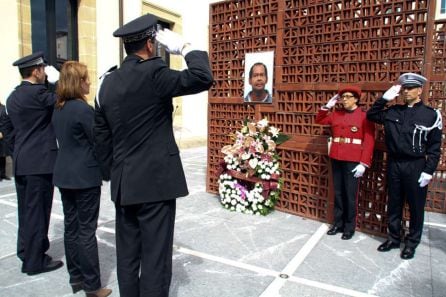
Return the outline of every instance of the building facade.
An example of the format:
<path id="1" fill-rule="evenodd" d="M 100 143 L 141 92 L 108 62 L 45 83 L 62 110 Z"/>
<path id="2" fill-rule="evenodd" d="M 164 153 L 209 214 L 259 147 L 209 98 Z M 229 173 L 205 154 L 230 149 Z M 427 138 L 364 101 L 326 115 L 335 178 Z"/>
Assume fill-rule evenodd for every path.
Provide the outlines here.
<path id="1" fill-rule="evenodd" d="M 114 65 L 119 65 L 125 56 L 125 52 L 118 38 L 113 37 L 112 32 L 123 24 L 143 14 L 150 13 L 158 16 L 161 27 L 167 27 L 181 35 L 199 49 L 208 50 L 209 4 L 209 0 L 195 0 L 192 7 L 185 1 L 164 0 L 160 1 L 126 0 L 15 0 L 0 2 L 0 12 L 5 42 L 0 59 L 0 100 L 4 103 L 9 94 L 20 81 L 20 76 L 16 68 L 12 66 L 12 61 L 36 51 L 43 51 L 49 63 L 53 65 L 60 64 L 67 60 L 77 60 L 87 65 L 92 83 L 88 102 L 93 105 L 98 77 Z M 207 92 L 200 94 L 174 99 L 174 129 L 180 146 L 202 145 L 206 143 L 207 131 Z M 160 48 L 160 53 L 173 69 L 182 69 L 184 65 L 184 58 L 177 56 L 170 57 Z"/>

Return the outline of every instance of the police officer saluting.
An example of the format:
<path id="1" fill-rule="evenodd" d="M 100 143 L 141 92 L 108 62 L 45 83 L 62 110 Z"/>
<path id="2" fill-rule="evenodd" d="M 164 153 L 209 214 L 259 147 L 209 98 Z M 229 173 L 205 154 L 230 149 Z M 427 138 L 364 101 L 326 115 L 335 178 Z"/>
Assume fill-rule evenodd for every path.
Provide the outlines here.
<path id="1" fill-rule="evenodd" d="M 201 92 L 209 89 L 213 81 L 207 52 L 194 50 L 190 44 L 184 42 L 181 36 L 167 29 L 156 32 L 157 18 L 149 13 L 134 20 L 115 31 L 114 36 L 122 38 L 127 55 L 120 68 L 106 75 L 103 79 L 96 99 L 95 122 L 94 132 L 98 158 L 101 162 L 105 177 L 111 176 L 111 196 L 116 208 L 116 230 L 117 274 L 120 293 L 120 297 L 137 297 L 141 296 L 168 297 L 172 273 L 172 251 L 176 204 L 176 198 L 189 195 L 179 153 L 174 137 L 172 123 L 172 97 L 187 95 Z M 155 38 L 172 54 L 183 55 L 189 68 L 182 71 L 171 70 L 161 58 L 154 56 L 156 48 Z"/>
<path id="2" fill-rule="evenodd" d="M 415 251 L 421 239 L 424 217 L 424 210 L 427 192 L 427 187 L 438 164 L 440 155 L 442 128 L 442 120 L 440 112 L 424 104 L 421 99 L 422 89 L 427 80 L 423 76 L 413 73 L 404 73 L 398 80 L 398 84 L 393 86 L 380 97 L 367 112 L 367 119 L 384 125 L 385 135 L 385 140 L 389 156 L 387 172 L 388 200 L 388 239 L 378 247 L 378 251 L 385 252 L 400 247 L 401 226 L 402 216 L 405 201 L 409 203 L 410 217 L 409 233 L 404 238 L 405 245 L 400 255 L 402 259 L 410 259 L 414 257 Z M 386 108 L 386 104 L 397 97 L 401 92 L 406 104 L 397 104 Z"/>
<path id="3" fill-rule="evenodd" d="M 63 262 L 54 260 L 45 253 L 49 248 L 49 240 L 47 235 L 49 226 L 53 195 L 52 173 L 57 152 L 56 138 L 51 123 L 51 119 L 57 95 L 48 91 L 45 84 L 48 73 L 48 81 L 55 83 L 58 78 L 58 72 L 51 66 L 46 66 L 42 51 L 38 52 L 15 61 L 13 65 L 18 67 L 23 80 L 8 97 L 6 103 L 7 116 L 2 117 L 2 127 L 12 150 L 13 160 L 13 167 L 18 203 L 18 215 L 19 223 L 18 232 L 17 255 L 23 262 L 22 272 L 32 275 L 57 269 L 63 266 Z"/>

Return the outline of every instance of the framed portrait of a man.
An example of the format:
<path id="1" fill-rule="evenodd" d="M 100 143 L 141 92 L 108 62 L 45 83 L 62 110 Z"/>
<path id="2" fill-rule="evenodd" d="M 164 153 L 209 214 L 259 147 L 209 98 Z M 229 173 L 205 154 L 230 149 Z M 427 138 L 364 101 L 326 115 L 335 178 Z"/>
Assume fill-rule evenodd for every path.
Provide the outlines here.
<path id="1" fill-rule="evenodd" d="M 263 52 L 247 53 L 245 56 L 245 62 L 244 95 L 244 102 L 249 103 L 272 103 L 273 85 L 274 55 L 274 51 Z"/>

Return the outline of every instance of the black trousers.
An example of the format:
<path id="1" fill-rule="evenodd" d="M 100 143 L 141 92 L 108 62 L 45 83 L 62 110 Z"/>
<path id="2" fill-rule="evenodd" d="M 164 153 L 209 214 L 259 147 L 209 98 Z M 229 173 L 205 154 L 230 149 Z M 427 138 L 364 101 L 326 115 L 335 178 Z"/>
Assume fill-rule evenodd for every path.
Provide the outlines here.
<path id="1" fill-rule="evenodd" d="M 401 237 L 401 231 L 402 217 L 405 201 L 409 203 L 410 219 L 409 232 L 405 238 L 405 242 L 406 246 L 416 248 L 421 239 L 424 220 L 424 209 L 426 201 L 427 191 L 428 186 L 421 188 L 419 185 L 418 180 L 425 166 L 425 158 L 399 160 L 399 159 L 389 158 L 387 182 L 388 188 L 388 204 L 387 208 L 388 218 L 388 228 L 389 230 L 388 239 L 395 243 L 400 243 Z"/>
<path id="2" fill-rule="evenodd" d="M 354 173 L 350 172 L 358 165 L 358 162 L 341 161 L 333 159 L 331 159 L 333 178 L 335 196 L 334 201 L 334 225 L 338 227 L 344 228 L 344 232 L 354 232 L 356 227 L 357 201 L 359 182 L 359 178 L 355 178 Z"/>
<path id="3" fill-rule="evenodd" d="M 4 156 L 0 156 L 0 179 L 6 177 L 6 157 Z"/>
<path id="4" fill-rule="evenodd" d="M 101 288 L 100 269 L 99 265 L 98 248 L 96 236 L 97 224 L 99 212 L 101 190 L 100 186 L 86 189 L 67 189 L 59 188 L 63 205 L 64 217 L 64 241 L 66 261 L 68 271 L 70 278 L 70 283 L 83 282 L 85 292 L 91 292 Z"/>
<path id="5" fill-rule="evenodd" d="M 116 236 L 117 270 L 118 283 L 121 297 L 168 297 L 170 284 L 172 275 L 172 254 L 176 204 L 176 199 L 153 203 L 147 203 L 125 206 L 120 206 L 119 203 L 115 203 L 116 213 Z"/>
<path id="6" fill-rule="evenodd" d="M 19 222 L 17 248 L 17 255 L 22 261 L 22 272 L 37 272 L 43 269 L 51 259 L 50 257 L 45 254 L 49 247 L 48 231 L 54 190 L 52 183 L 52 174 L 46 174 L 44 175 L 35 175 L 15 176 L 15 182 L 18 201 L 18 218 Z"/>

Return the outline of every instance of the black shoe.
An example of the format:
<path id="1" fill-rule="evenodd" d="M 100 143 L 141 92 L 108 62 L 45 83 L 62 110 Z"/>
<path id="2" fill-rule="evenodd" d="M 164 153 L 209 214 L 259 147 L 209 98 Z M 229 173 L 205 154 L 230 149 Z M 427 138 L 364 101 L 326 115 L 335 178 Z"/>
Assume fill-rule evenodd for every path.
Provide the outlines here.
<path id="1" fill-rule="evenodd" d="M 415 252 L 415 248 L 406 246 L 403 250 L 400 255 L 401 258 L 406 260 L 411 259 L 414 257 Z"/>
<path id="2" fill-rule="evenodd" d="M 0 180 L 2 179 L 7 180 L 11 180 L 11 178 L 7 176 L 2 176 L 1 175 Z"/>
<path id="3" fill-rule="evenodd" d="M 352 238 L 354 234 L 354 231 L 346 231 L 348 232 L 344 232 L 341 238 L 343 240 L 348 240 Z"/>
<path id="4" fill-rule="evenodd" d="M 342 227 L 332 226 L 327 232 L 326 234 L 329 235 L 336 235 L 338 233 L 343 232 L 343 228 Z"/>
<path id="5" fill-rule="evenodd" d="M 391 250 L 392 249 L 396 249 L 400 247 L 400 245 L 399 243 L 395 243 L 390 240 L 386 240 L 385 242 L 380 245 L 380 246 L 376 249 L 381 252 L 386 252 Z"/>
<path id="6" fill-rule="evenodd" d="M 27 272 L 28 275 L 34 275 L 38 274 L 52 271 L 57 269 L 63 266 L 64 265 L 62 261 L 55 260 L 57 261 L 52 260 L 48 262 L 48 264 L 41 270 L 37 271 Z"/>

